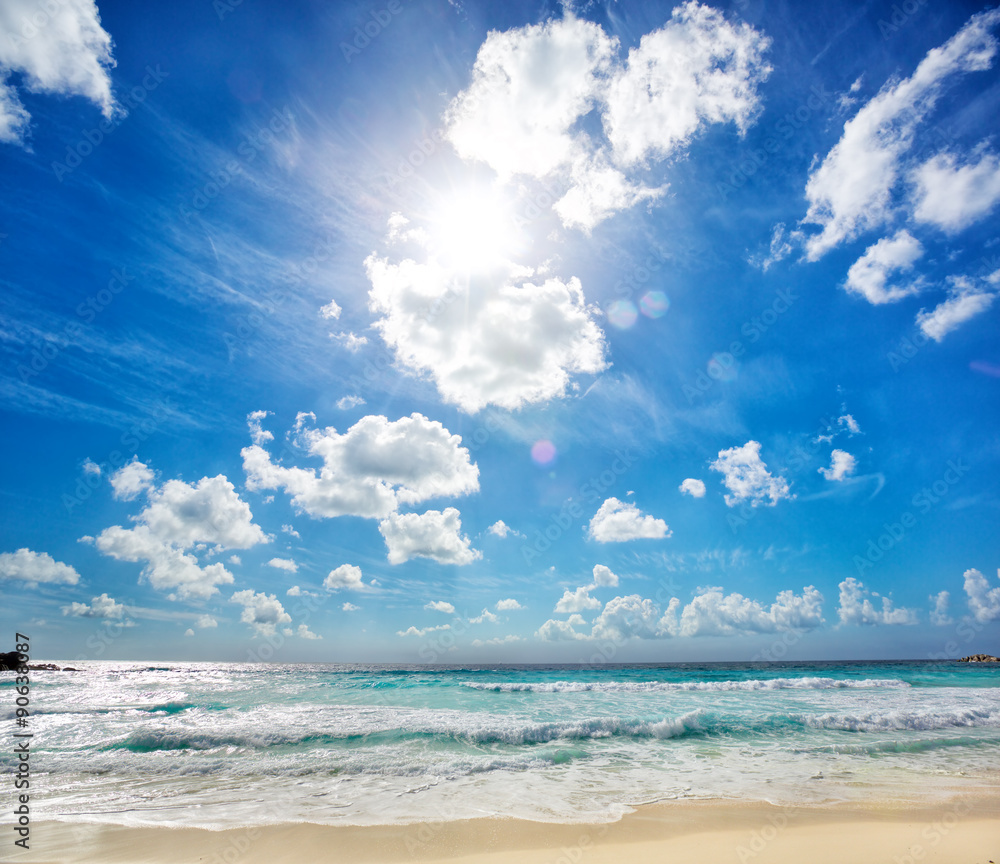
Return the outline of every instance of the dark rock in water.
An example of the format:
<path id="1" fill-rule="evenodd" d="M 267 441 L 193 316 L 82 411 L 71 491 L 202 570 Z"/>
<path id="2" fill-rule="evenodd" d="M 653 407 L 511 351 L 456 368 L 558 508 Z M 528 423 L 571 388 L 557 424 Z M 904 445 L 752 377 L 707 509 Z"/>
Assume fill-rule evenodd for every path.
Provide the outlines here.
<path id="1" fill-rule="evenodd" d="M 976 654 L 961 658 L 960 658 L 958 662 L 973 662 L 977 663 L 982 662 L 996 662 L 1000 663 L 1000 657 L 986 654 Z"/>
<path id="2" fill-rule="evenodd" d="M 20 659 L 21 655 L 17 652 L 7 652 L 3 653 L 0 653 L 0 671 L 15 671 L 20 664 Z"/>
<path id="3" fill-rule="evenodd" d="M 34 671 L 63 671 L 61 668 L 54 664 L 50 663 L 43 663 L 39 664 L 30 664 L 28 668 Z"/>

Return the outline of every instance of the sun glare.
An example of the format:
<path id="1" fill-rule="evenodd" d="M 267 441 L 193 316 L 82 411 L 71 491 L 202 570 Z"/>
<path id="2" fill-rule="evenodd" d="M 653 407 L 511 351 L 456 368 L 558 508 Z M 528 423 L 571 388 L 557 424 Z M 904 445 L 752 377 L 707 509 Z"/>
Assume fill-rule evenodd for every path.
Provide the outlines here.
<path id="1" fill-rule="evenodd" d="M 490 269 L 517 254 L 522 234 L 514 222 L 514 211 L 509 199 L 489 187 L 471 187 L 452 194 L 441 202 L 432 216 L 429 228 L 429 244 L 431 250 L 443 264 L 459 270 L 474 272 Z"/>

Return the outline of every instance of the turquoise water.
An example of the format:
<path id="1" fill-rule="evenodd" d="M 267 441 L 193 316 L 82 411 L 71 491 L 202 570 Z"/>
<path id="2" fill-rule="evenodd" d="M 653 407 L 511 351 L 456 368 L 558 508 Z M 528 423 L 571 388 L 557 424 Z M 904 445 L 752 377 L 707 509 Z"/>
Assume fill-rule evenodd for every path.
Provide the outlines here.
<path id="1" fill-rule="evenodd" d="M 337 665 L 167 664 L 89 663 L 78 673 L 34 673 L 32 700 L 34 800 L 41 818 L 214 826 L 287 821 L 363 824 L 502 815 L 557 821 L 610 820 L 645 800 L 718 797 L 812 804 L 851 800 L 934 798 L 998 785 L 1000 778 L 1000 668 L 948 662 L 717 664 L 462 667 L 458 668 Z M 13 718 L 13 697 L 7 680 L 0 687 L 0 717 Z"/>

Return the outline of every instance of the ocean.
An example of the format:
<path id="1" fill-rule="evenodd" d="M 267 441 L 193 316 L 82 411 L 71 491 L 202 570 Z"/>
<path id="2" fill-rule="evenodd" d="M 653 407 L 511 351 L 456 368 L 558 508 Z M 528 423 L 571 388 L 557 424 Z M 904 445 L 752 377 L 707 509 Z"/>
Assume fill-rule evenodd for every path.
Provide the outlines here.
<path id="1" fill-rule="evenodd" d="M 292 822 L 363 825 L 503 815 L 558 823 L 612 821 L 639 804 L 660 800 L 717 798 L 815 806 L 850 801 L 923 802 L 1000 786 L 1000 666 L 945 662 L 871 662 L 566 666 L 434 666 L 88 662 L 77 672 L 32 673 L 32 803 L 34 819 L 214 827 Z M 13 676 L 0 677 L 0 716 L 9 729 L 15 722 Z M 17 764 L 9 749 L 0 758 L 5 773 Z"/>

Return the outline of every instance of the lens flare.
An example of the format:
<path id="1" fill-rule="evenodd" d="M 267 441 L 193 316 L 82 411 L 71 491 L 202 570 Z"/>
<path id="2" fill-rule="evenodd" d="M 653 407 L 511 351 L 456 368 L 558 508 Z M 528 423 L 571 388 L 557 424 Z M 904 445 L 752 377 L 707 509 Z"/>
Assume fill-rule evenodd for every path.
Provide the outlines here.
<path id="1" fill-rule="evenodd" d="M 531 457 L 535 463 L 541 466 L 547 465 L 553 461 L 557 455 L 557 451 L 552 442 L 546 439 L 542 439 L 534 443 L 531 449 Z"/>
<path id="2" fill-rule="evenodd" d="M 660 291 L 649 291 L 640 299 L 640 307 L 643 314 L 648 317 L 654 319 L 662 317 L 668 311 L 670 303 L 664 292 Z"/>
<path id="3" fill-rule="evenodd" d="M 609 322 L 618 329 L 627 329 L 633 326 L 637 319 L 638 315 L 638 310 L 633 302 L 626 300 L 619 300 L 610 304 L 606 311 Z"/>

